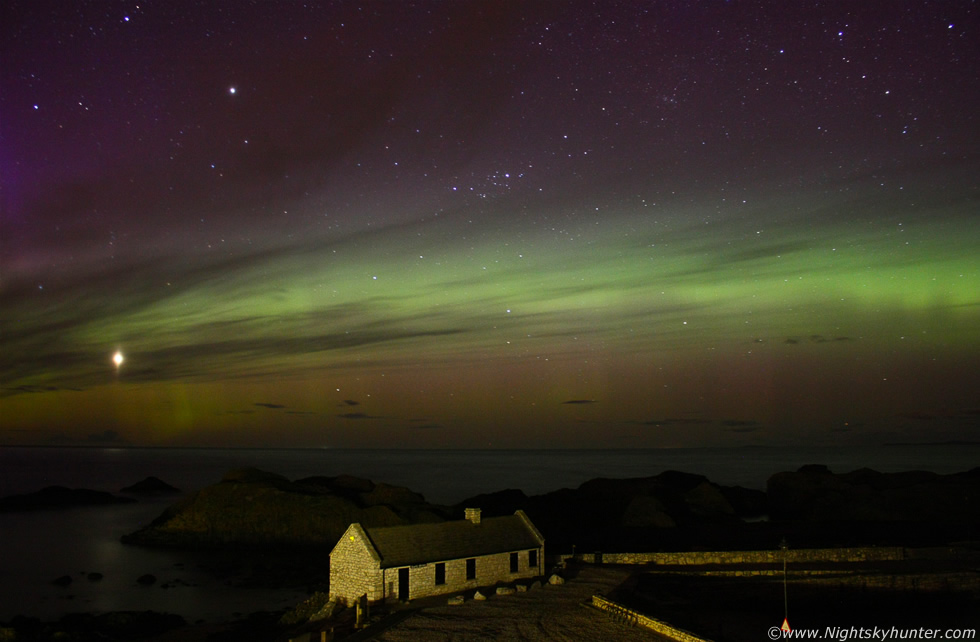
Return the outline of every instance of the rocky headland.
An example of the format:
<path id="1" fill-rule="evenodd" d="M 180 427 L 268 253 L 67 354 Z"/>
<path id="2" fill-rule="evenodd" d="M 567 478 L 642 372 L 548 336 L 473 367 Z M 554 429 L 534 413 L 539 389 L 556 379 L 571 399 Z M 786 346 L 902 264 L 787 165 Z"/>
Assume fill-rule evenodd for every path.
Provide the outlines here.
<path id="1" fill-rule="evenodd" d="M 767 493 L 770 518 L 775 520 L 885 522 L 918 521 L 936 523 L 965 523 L 975 519 L 980 511 L 980 467 L 961 473 L 945 475 L 922 471 L 882 473 L 866 468 L 837 475 L 823 465 L 810 465 L 793 472 L 777 473 L 768 480 Z"/>
<path id="2" fill-rule="evenodd" d="M 514 489 L 468 498 L 454 508 L 454 518 L 461 518 L 463 506 L 480 506 L 487 516 L 510 514 L 519 509 L 524 510 L 543 533 L 551 550 L 569 552 L 575 547 L 578 552 L 601 550 L 608 552 L 689 545 L 702 541 L 707 532 L 724 532 L 730 535 L 744 520 L 758 518 L 766 514 L 766 496 L 762 491 L 717 485 L 703 476 L 675 471 L 667 471 L 656 476 L 630 479 L 592 479 L 573 489 L 562 489 L 541 495 L 529 496 Z"/>
<path id="3" fill-rule="evenodd" d="M 389 526 L 440 520 L 447 518 L 442 509 L 426 503 L 422 496 L 408 489 L 349 476 L 329 477 L 314 477 L 291 481 L 278 474 L 250 468 L 231 471 L 218 483 L 197 491 L 169 508 L 148 526 L 123 538 L 124 543 L 155 546 L 201 548 L 232 545 L 285 547 L 294 546 L 333 546 L 351 522 L 358 522 L 370 526 Z"/>

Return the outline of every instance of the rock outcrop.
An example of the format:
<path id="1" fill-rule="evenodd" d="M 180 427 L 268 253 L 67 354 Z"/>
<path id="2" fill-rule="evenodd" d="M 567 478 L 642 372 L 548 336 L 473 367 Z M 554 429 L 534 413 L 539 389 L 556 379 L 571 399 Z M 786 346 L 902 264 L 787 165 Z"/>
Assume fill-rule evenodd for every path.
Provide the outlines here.
<path id="1" fill-rule="evenodd" d="M 660 500 L 653 496 L 645 495 L 634 496 L 627 506 L 622 518 L 623 525 L 627 527 L 646 528 L 671 528 L 676 527 L 676 521 L 667 513 L 666 508 Z"/>
<path id="2" fill-rule="evenodd" d="M 556 550 L 570 550 L 573 544 L 580 550 L 609 550 L 656 546 L 676 546 L 675 542 L 688 541 L 691 529 L 725 531 L 741 523 L 741 517 L 759 515 L 759 506 L 765 506 L 765 494 L 760 491 L 718 486 L 703 476 L 675 471 L 667 471 L 656 476 L 630 479 L 592 479 L 573 489 L 563 489 L 542 495 L 528 497 L 522 491 L 510 490 L 469 498 L 455 507 L 456 514 L 461 518 L 464 506 L 481 506 L 486 516 L 511 514 L 518 509 L 524 510 Z"/>
<path id="3" fill-rule="evenodd" d="M 281 616 L 279 623 L 285 626 L 292 626 L 328 619 L 336 612 L 344 607 L 338 603 L 329 601 L 329 593 L 316 591 L 306 600 L 301 602 Z"/>
<path id="4" fill-rule="evenodd" d="M 980 467 L 967 472 L 945 475 L 921 471 L 882 473 L 867 468 L 843 474 L 834 474 L 826 466 L 810 465 L 793 472 L 778 473 L 768 480 L 767 491 L 770 517 L 777 520 L 820 521 L 960 523 L 975 522 L 980 511 Z"/>
<path id="5" fill-rule="evenodd" d="M 734 550 L 773 546 L 785 536 L 795 546 L 830 546 L 908 540 L 927 546 L 963 537 L 980 512 L 980 469 L 950 476 L 921 472 L 884 474 L 865 469 L 837 476 L 822 466 L 807 466 L 794 473 L 779 473 L 769 480 L 768 494 L 743 488 L 719 486 L 701 475 L 672 471 L 649 477 L 629 479 L 592 479 L 573 489 L 562 489 L 534 497 L 513 489 L 471 497 L 451 508 L 429 505 L 421 495 L 408 489 L 351 476 L 313 477 L 292 481 L 273 473 L 248 468 L 229 472 L 220 483 L 202 489 L 171 506 L 149 526 L 123 538 L 126 543 L 196 548 L 233 545 L 254 546 L 333 546 L 352 521 L 371 527 L 462 519 L 464 507 L 480 506 L 485 517 L 513 514 L 516 509 L 524 510 L 547 540 L 549 550 L 559 552 L 662 550 Z M 764 514 L 768 508 L 770 521 L 746 520 Z M 935 524 L 958 525 L 952 529 L 934 528 Z M 840 528 L 842 523 L 864 526 Z"/>
<path id="6" fill-rule="evenodd" d="M 149 496 L 179 494 L 180 490 L 154 476 L 149 476 L 143 480 L 132 485 L 122 488 L 120 492 L 129 494 Z"/>
<path id="7" fill-rule="evenodd" d="M 230 545 L 257 546 L 293 546 L 298 545 L 333 546 L 349 525 L 354 521 L 372 527 L 442 520 L 439 508 L 426 503 L 422 496 L 409 490 L 351 477 L 316 477 L 291 481 L 280 475 L 255 469 L 242 469 L 228 472 L 220 483 L 204 488 L 169 508 L 148 526 L 123 538 L 124 543 L 191 548 Z"/>

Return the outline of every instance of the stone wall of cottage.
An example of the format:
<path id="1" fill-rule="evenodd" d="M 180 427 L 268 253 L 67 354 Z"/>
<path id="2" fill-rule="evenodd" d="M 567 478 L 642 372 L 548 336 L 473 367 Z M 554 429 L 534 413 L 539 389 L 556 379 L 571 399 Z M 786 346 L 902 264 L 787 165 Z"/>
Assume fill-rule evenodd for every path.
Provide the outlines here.
<path id="1" fill-rule="evenodd" d="M 504 583 L 544 575 L 543 562 L 544 547 L 536 548 L 537 566 L 533 567 L 529 566 L 529 549 L 514 551 L 518 553 L 518 572 L 514 573 L 510 571 L 510 552 L 474 557 L 476 561 L 476 579 L 466 580 L 466 559 L 446 560 L 445 565 L 445 584 L 435 585 L 436 563 L 430 563 L 411 566 L 409 573 L 409 600 L 436 595 L 461 592 L 499 583 Z M 397 599 L 398 589 L 398 568 L 384 569 L 385 594 L 391 599 Z M 331 568 L 331 582 L 333 579 L 333 572 Z"/>
<path id="2" fill-rule="evenodd" d="M 382 591 L 380 561 L 370 554 L 370 544 L 365 538 L 364 531 L 352 524 L 330 554 L 330 583 L 329 594 L 331 599 L 351 607 L 361 595 L 367 595 L 369 601 L 375 602 L 382 599 Z"/>

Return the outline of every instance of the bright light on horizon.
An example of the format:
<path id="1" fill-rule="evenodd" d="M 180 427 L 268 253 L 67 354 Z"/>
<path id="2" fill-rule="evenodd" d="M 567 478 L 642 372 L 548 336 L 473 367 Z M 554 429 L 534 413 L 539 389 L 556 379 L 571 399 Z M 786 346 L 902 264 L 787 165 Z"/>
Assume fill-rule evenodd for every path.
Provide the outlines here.
<path id="1" fill-rule="evenodd" d="M 112 361 L 118 369 L 122 364 L 124 360 L 124 356 L 118 349 L 113 356 Z"/>

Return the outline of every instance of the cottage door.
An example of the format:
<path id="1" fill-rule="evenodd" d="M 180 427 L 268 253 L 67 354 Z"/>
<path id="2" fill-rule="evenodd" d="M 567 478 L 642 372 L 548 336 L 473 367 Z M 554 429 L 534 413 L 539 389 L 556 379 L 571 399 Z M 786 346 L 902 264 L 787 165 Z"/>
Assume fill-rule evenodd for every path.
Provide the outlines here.
<path id="1" fill-rule="evenodd" d="M 398 599 L 406 603 L 409 599 L 409 568 L 400 568 L 398 572 Z"/>

